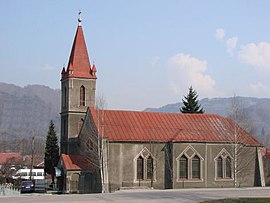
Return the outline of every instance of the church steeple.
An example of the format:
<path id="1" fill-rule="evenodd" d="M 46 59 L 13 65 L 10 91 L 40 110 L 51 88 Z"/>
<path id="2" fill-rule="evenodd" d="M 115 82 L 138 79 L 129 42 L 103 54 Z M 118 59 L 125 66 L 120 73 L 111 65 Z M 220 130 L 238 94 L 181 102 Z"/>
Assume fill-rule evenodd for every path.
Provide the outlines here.
<path id="1" fill-rule="evenodd" d="M 71 51 L 67 68 L 62 75 L 62 80 L 68 78 L 76 77 L 77 78 L 87 78 L 96 79 L 96 75 L 94 74 L 93 73 L 91 67 L 87 49 L 85 41 L 83 32 L 82 25 L 81 26 L 82 19 L 80 15 L 81 12 L 79 12 L 78 24 L 77 29 L 73 43 L 73 45 Z"/>
<path id="2" fill-rule="evenodd" d="M 87 50 L 86 43 L 84 37 L 81 23 L 82 21 L 81 17 L 79 12 L 79 16 L 77 29 L 73 43 L 67 67 L 63 67 L 61 74 L 61 118 L 61 152 L 68 154 L 76 154 L 78 151 L 76 140 L 78 136 L 81 129 L 82 123 L 86 113 L 87 107 L 95 107 L 96 76 L 97 70 L 95 64 L 91 65 Z"/>

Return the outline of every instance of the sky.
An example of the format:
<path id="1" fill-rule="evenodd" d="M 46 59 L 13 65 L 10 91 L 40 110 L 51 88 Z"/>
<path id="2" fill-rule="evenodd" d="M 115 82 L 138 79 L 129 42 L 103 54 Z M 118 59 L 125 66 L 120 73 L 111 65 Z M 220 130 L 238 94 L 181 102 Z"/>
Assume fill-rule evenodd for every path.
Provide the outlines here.
<path id="1" fill-rule="evenodd" d="M 36 84 L 46 85 L 54 89 L 60 89 L 60 79 L 62 67 L 67 65 L 78 22 L 78 10 L 82 11 L 82 24 L 91 64 L 95 63 L 97 70 L 97 95 L 104 98 L 108 109 L 143 110 L 148 107 L 159 107 L 167 104 L 180 102 L 191 85 L 197 92 L 200 98 L 232 97 L 230 96 L 270 97 L 270 82 L 269 78 L 270 70 L 270 1 L 266 0 L 236 0 L 218 1 L 214 0 L 202 1 L 192 1 L 172 0 L 168 1 L 154 0 L 119 0 L 109 1 L 93 0 L 77 1 L 61 0 L 34 1 L 26 0 L 0 0 L 1 5 L 0 20 L 1 31 L 0 36 L 0 82 L 14 84 L 22 87 L 27 85 Z"/>

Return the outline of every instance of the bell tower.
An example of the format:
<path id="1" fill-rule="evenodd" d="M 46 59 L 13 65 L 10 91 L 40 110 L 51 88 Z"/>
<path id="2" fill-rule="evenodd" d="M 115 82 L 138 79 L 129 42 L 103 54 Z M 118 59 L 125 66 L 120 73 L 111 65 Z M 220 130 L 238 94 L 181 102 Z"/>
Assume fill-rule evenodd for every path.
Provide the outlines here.
<path id="1" fill-rule="evenodd" d="M 70 154 L 77 154 L 76 145 L 76 141 L 82 125 L 84 117 L 86 113 L 87 107 L 94 107 L 95 103 L 96 78 L 96 72 L 97 70 L 95 65 L 91 66 L 85 41 L 82 26 L 82 20 L 79 12 L 78 24 L 71 51 L 67 68 L 63 67 L 61 74 L 61 153 Z"/>

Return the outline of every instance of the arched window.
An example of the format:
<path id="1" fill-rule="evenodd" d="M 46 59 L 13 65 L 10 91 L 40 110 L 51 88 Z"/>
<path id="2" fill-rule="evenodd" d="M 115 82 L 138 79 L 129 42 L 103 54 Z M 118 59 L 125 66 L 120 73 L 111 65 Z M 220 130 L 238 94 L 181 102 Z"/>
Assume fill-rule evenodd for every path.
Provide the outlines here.
<path id="1" fill-rule="evenodd" d="M 82 85 L 80 88 L 80 106 L 85 106 L 85 87 Z"/>
<path id="2" fill-rule="evenodd" d="M 184 155 L 182 155 L 179 161 L 179 178 L 184 179 L 188 179 L 188 160 L 186 156 Z"/>
<path id="3" fill-rule="evenodd" d="M 138 180 L 142 180 L 144 177 L 144 158 L 143 160 L 142 156 L 139 156 L 137 160 L 137 178 Z"/>
<path id="4" fill-rule="evenodd" d="M 232 176 L 232 172 L 231 167 L 232 167 L 231 163 L 231 159 L 232 158 L 228 157 L 226 159 L 226 171 L 225 172 L 226 178 L 231 178 Z"/>
<path id="5" fill-rule="evenodd" d="M 153 177 L 153 159 L 150 155 L 147 160 L 147 179 L 150 179 L 150 181 Z"/>
<path id="6" fill-rule="evenodd" d="M 220 153 L 219 153 L 215 159 L 216 175 L 215 174 L 216 179 L 232 179 L 232 158 L 228 152 L 224 149 L 222 149 Z"/>
<path id="7" fill-rule="evenodd" d="M 200 159 L 196 154 L 192 159 L 192 178 L 199 179 L 200 179 Z"/>
<path id="8" fill-rule="evenodd" d="M 155 157 L 152 155 L 148 149 L 144 147 L 139 154 L 135 157 L 134 161 L 135 173 L 134 175 L 136 180 L 141 181 L 156 181 L 156 169 L 155 171 L 156 162 Z"/>
<path id="9" fill-rule="evenodd" d="M 217 178 L 223 178 L 223 161 L 222 157 L 218 157 L 217 160 Z"/>

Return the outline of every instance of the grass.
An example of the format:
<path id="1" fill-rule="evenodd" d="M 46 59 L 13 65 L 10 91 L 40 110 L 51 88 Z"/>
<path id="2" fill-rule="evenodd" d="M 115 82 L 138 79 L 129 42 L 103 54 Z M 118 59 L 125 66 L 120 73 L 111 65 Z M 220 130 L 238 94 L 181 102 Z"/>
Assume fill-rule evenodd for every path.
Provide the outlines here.
<path id="1" fill-rule="evenodd" d="M 205 201 L 201 203 L 268 203 L 270 202 L 270 198 L 240 198 L 238 199 L 229 199 L 217 200 Z"/>

